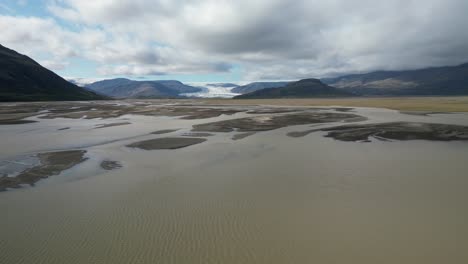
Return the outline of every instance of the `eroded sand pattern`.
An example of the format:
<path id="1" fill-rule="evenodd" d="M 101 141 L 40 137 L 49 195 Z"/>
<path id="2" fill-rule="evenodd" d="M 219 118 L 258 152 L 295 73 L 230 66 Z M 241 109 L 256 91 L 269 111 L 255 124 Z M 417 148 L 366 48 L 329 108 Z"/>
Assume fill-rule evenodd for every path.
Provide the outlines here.
<path id="1" fill-rule="evenodd" d="M 302 137 L 314 132 L 321 131 L 327 131 L 326 137 L 331 137 L 338 140 L 345 141 L 364 141 L 369 142 L 370 138 L 376 138 L 382 140 L 420 140 L 443 141 L 468 140 L 468 126 L 462 126 L 442 124 L 421 123 L 411 122 L 394 122 L 392 123 L 385 123 L 339 126 L 320 129 L 313 129 L 304 131 L 292 132 L 288 133 L 288 136 L 295 137 Z"/>
<path id="2" fill-rule="evenodd" d="M 299 125 L 322 123 L 327 123 L 350 120 L 356 120 L 363 121 L 365 118 L 360 119 L 360 116 L 352 114 L 329 113 L 311 112 L 303 112 L 303 113 L 280 115 L 264 115 L 260 116 L 236 119 L 226 120 L 217 122 L 195 125 L 193 131 L 224 132 L 238 131 L 242 132 L 265 131 L 277 129 L 283 127 Z"/>
<path id="3" fill-rule="evenodd" d="M 467 263 L 468 256 L 468 206 L 467 178 L 468 144 L 466 137 L 468 113 L 410 115 L 387 109 L 334 107 L 308 108 L 304 107 L 240 106 L 207 105 L 198 101 L 135 100 L 102 102 L 32 103 L 0 106 L 0 120 L 17 120 L 1 126 L 0 151 L 1 175 L 21 175 L 34 173 L 34 186 L 0 191 L 0 263 L 162 263 L 166 264 L 219 263 L 303 263 L 418 264 Z M 361 141 L 374 138 L 389 139 L 385 141 L 377 140 L 364 144 L 346 141 Z M 125 123 L 132 124 L 95 129 L 98 125 Z M 210 133 L 205 137 L 194 137 L 198 133 Z M 337 140 L 324 137 L 331 132 Z"/>
<path id="4" fill-rule="evenodd" d="M 468 140 L 468 127 L 463 126 L 439 124 L 421 123 L 398 122 L 394 123 L 373 124 L 357 125 L 351 125 L 320 129 L 328 132 L 327 137 L 331 137 L 343 141 L 352 141 L 369 140 L 369 136 L 380 139 L 405 140 L 430 140 L 441 141 L 464 140 Z"/>

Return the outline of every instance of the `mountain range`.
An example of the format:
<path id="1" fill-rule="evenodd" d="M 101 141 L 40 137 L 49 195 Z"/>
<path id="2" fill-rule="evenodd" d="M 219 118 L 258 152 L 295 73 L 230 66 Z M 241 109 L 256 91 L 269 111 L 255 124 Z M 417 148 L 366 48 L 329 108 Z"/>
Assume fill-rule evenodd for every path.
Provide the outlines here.
<path id="1" fill-rule="evenodd" d="M 236 87 L 231 90 L 231 92 L 240 94 L 244 94 L 267 88 L 274 88 L 283 87 L 290 82 L 254 82 L 248 84 Z"/>
<path id="2" fill-rule="evenodd" d="M 337 91 L 356 96 L 429 96 L 458 95 L 468 95 L 468 63 L 456 66 L 436 67 L 416 70 L 398 71 L 378 71 L 369 73 L 348 75 L 334 78 L 328 78 L 320 79 L 323 83 L 335 88 L 328 96 L 341 96 Z M 301 85 L 302 88 L 298 89 L 298 84 L 305 82 L 310 86 L 312 79 L 306 79 L 298 82 L 295 82 L 274 88 L 256 89 L 263 84 L 268 86 L 273 83 L 254 83 L 242 87 L 253 87 L 253 92 L 249 92 L 249 89 L 242 90 L 240 86 L 236 88 L 242 95 L 234 98 L 265 98 L 288 97 L 325 97 L 326 91 L 320 92 L 315 88 L 306 89 Z M 318 86 L 314 83 L 314 87 Z"/>
<path id="3" fill-rule="evenodd" d="M 236 99 L 278 98 L 303 98 L 318 97 L 322 98 L 333 97 L 346 97 L 353 96 L 353 94 L 344 90 L 335 88 L 327 85 L 323 83 L 317 79 L 305 79 L 298 81 L 289 83 L 283 87 L 277 88 L 267 88 L 234 97 Z"/>
<path id="4" fill-rule="evenodd" d="M 53 72 L 45 68 L 32 59 L 15 51 L 0 45 L 0 101 L 33 101 L 56 100 L 94 100 L 116 98 L 183 98 L 189 96 L 202 97 L 208 92 L 212 98 L 218 94 L 222 97 L 232 96 L 236 94 L 243 94 L 235 98 L 320 97 L 353 96 L 419 96 L 468 95 L 468 63 L 456 66 L 436 67 L 416 70 L 394 71 L 379 71 L 361 74 L 347 75 L 333 78 L 315 79 L 306 79 L 295 82 L 255 82 L 241 86 L 231 83 L 220 83 L 208 84 L 204 87 L 194 87 L 175 80 L 139 81 L 121 78 L 100 81 L 88 84 L 83 88 L 67 81 Z"/>
<path id="5" fill-rule="evenodd" d="M 0 101 L 29 101 L 80 100 L 92 100 L 109 99 L 106 97 L 98 94 L 75 85 L 67 81 L 53 72 L 45 68 L 32 59 L 15 51 L 0 45 Z"/>
<path id="6" fill-rule="evenodd" d="M 197 87 L 193 87 L 174 80 L 143 81 L 139 81 L 122 78 L 115 79 L 111 79 L 95 82 L 87 85 L 84 87 L 101 94 L 115 98 L 175 98 L 180 97 L 181 94 L 186 93 L 192 93 L 201 91 L 201 89 Z"/>
<path id="7" fill-rule="evenodd" d="M 322 79 L 323 82 L 334 87 L 357 94 L 371 96 L 382 96 L 429 95 L 468 95 L 468 63 L 456 66 L 436 67 L 416 70 L 400 71 L 378 71 L 369 73 L 361 74 L 348 75 L 335 78 Z"/>

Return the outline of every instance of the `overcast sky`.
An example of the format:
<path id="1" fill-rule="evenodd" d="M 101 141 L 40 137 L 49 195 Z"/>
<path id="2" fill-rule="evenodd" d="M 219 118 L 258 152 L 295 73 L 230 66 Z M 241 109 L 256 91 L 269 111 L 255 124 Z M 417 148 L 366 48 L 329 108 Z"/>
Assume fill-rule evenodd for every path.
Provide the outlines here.
<path id="1" fill-rule="evenodd" d="M 380 1 L 370 0 L 182 0 L 1 0 L 0 5 L 0 44 L 24 53 L 65 77 L 104 78 L 123 76 L 132 78 L 177 79 L 190 82 L 208 81 L 290 80 L 308 77 L 322 77 L 344 73 L 365 72 L 375 70 L 394 70 L 458 64 L 468 62 L 468 0 L 395 0 Z"/>

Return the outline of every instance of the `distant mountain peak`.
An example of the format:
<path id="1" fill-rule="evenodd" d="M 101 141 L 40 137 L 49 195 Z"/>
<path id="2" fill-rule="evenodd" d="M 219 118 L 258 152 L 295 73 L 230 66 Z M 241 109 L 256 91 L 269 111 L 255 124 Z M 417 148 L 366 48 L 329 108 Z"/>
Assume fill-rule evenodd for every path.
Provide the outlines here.
<path id="1" fill-rule="evenodd" d="M 87 88 L 105 95 L 117 98 L 174 98 L 179 97 L 184 93 L 191 93 L 200 91 L 202 89 L 186 85 L 179 81 L 175 80 L 132 80 L 124 78 L 116 78 L 112 79 L 103 80 L 86 85 Z"/>
<path id="2" fill-rule="evenodd" d="M 323 83 L 318 79 L 312 78 L 308 78 L 306 79 L 302 79 L 298 81 L 290 83 L 292 84 L 290 85 L 300 85 L 308 83 L 321 84 Z"/>
<path id="3" fill-rule="evenodd" d="M 304 79 L 294 82 L 292 82 L 283 87 L 277 88 L 267 88 L 259 90 L 249 93 L 237 96 L 234 98 L 241 99 L 268 98 L 306 98 L 317 97 L 321 98 L 326 97 L 348 97 L 353 95 L 348 92 L 340 90 L 336 88 L 328 86 L 317 79 L 309 78 L 311 79 Z"/>
<path id="4" fill-rule="evenodd" d="M 243 94 L 250 93 L 259 90 L 267 88 L 276 88 L 283 87 L 289 83 L 290 82 L 253 82 L 248 84 L 233 88 L 231 91 L 234 93 Z"/>
<path id="5" fill-rule="evenodd" d="M 368 73 L 347 75 L 339 77 L 322 79 L 327 84 L 344 90 L 363 95 L 378 96 L 397 96 L 420 95 L 468 95 L 468 62 L 457 66 L 433 67 L 423 69 L 400 71 L 377 71 Z"/>

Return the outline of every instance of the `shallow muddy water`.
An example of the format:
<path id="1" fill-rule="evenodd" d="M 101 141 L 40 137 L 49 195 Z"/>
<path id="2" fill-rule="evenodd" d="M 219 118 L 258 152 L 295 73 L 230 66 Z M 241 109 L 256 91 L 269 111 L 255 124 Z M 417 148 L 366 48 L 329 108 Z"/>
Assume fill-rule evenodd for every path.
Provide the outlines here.
<path id="1" fill-rule="evenodd" d="M 468 263 L 468 141 L 441 142 L 420 140 L 400 141 L 344 142 L 324 137 L 324 132 L 315 132 L 299 138 L 288 137 L 287 133 L 339 125 L 343 122 L 292 126 L 256 133 L 237 140 L 231 139 L 241 132 L 213 133 L 202 143 L 178 149 L 144 150 L 125 146 L 136 142 L 165 137 L 183 137 L 195 125 L 230 119 L 255 116 L 241 112 L 207 119 L 184 120 L 177 117 L 128 115 L 105 119 L 46 119 L 28 118 L 38 123 L 0 126 L 0 161 L 12 160 L 43 152 L 72 149 L 86 150 L 87 160 L 57 175 L 41 180 L 34 186 L 0 192 L 0 263 L 356 263 L 413 264 Z M 406 121 L 461 125 L 468 126 L 468 114 L 405 115 L 393 110 L 360 108 L 349 112 L 369 118 L 361 123 Z M 103 160 L 117 161 L 123 167 L 105 171 L 99 166 Z M 97 125 L 123 122 L 132 124 L 94 129 Z M 150 134 L 161 130 L 171 130 L 163 134 Z"/>

